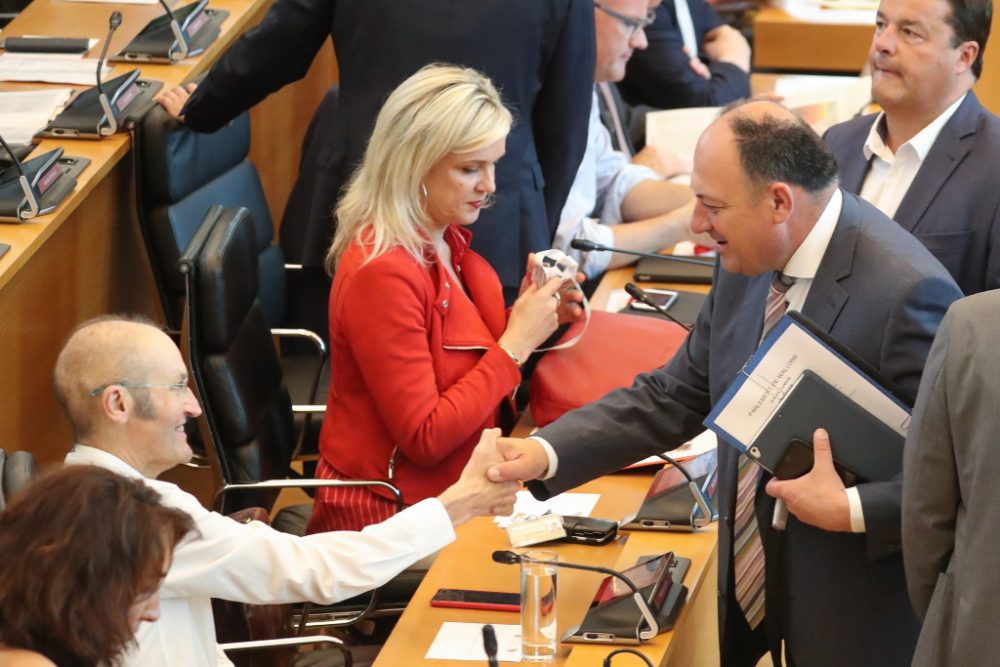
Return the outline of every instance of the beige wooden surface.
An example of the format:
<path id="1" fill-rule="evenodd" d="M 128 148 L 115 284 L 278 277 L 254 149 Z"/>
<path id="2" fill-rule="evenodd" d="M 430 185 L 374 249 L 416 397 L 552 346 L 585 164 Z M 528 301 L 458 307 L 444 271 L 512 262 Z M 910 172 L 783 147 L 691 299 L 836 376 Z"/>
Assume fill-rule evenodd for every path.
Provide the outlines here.
<path id="1" fill-rule="evenodd" d="M 12 249 L 0 260 L 0 375 L 5 387 L 0 405 L 0 448 L 32 451 L 43 464 L 60 460 L 72 442 L 72 434 L 51 390 L 51 372 L 59 349 L 66 335 L 80 321 L 108 312 L 138 312 L 159 320 L 162 315 L 134 212 L 131 145 L 129 135 L 121 134 L 99 141 L 45 140 L 35 154 L 61 145 L 67 154 L 91 158 L 92 163 L 80 178 L 76 189 L 56 212 L 21 225 L 0 225 L 0 242 L 10 244 Z M 252 158 L 256 158 L 272 210 L 280 213 L 296 173 L 302 134 L 317 103 L 335 77 L 335 66 L 327 46 L 307 78 L 273 96 L 253 111 Z M 36 0 L 3 31 L 4 36 L 23 34 L 54 34 L 105 38 L 111 7 L 106 4 L 76 3 Z M 260 20 L 269 3 L 265 0 L 212 0 L 211 6 L 230 11 L 219 39 L 202 55 L 175 65 L 142 65 L 143 77 L 174 85 L 201 75 L 238 34 Z M 124 19 L 110 46 L 112 53 L 124 45 L 152 18 L 163 12 L 158 6 L 121 6 Z M 17 84 L 5 88 L 34 88 L 45 84 Z M 119 63 L 114 73 L 124 72 L 130 66 Z M 91 52 L 96 57 L 103 45 L 99 44 Z"/>

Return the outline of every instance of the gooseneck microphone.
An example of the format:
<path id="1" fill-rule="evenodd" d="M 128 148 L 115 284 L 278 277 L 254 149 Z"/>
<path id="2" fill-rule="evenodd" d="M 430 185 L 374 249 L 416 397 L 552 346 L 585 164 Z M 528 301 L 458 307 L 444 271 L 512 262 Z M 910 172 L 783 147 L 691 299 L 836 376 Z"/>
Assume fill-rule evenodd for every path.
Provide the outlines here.
<path id="1" fill-rule="evenodd" d="M 21 164 L 16 155 L 4 139 L 0 135 L 0 144 L 9 156 L 19 175 L 18 179 L 25 198 L 21 205 L 17 207 L 16 212 L 19 219 L 24 220 L 31 219 L 38 215 L 40 208 L 39 200 L 30 182 L 25 174 Z"/>
<path id="2" fill-rule="evenodd" d="M 486 624 L 482 627 L 483 643 L 484 651 L 486 653 L 489 667 L 498 667 L 497 655 L 498 649 L 498 644 L 494 627 L 490 624 Z"/>
<path id="3" fill-rule="evenodd" d="M 656 636 L 659 631 L 659 626 L 655 616 L 636 584 L 630 578 L 615 570 L 598 566 L 591 566 L 552 560 L 551 565 L 558 568 L 573 569 L 599 573 L 611 576 L 625 583 L 632 592 L 634 600 L 648 628 L 639 632 L 639 639 L 646 640 Z M 492 560 L 501 564 L 518 564 L 523 559 L 520 555 L 508 550 L 497 550 L 492 553 Z"/>
<path id="4" fill-rule="evenodd" d="M 109 46 L 113 35 L 122 22 L 122 12 L 114 11 L 111 15 L 109 21 L 109 30 L 97 64 L 96 81 L 99 93 L 98 98 L 106 119 L 98 125 L 98 133 L 103 136 L 110 136 L 118 131 L 118 117 L 104 89 L 102 79 L 102 71 L 104 67 Z"/>
<path id="5" fill-rule="evenodd" d="M 657 253 L 632 250 L 617 248 L 608 246 L 585 239 L 576 238 L 570 242 L 570 246 L 574 249 L 587 252 L 594 251 L 605 251 L 630 255 L 698 265 L 711 267 L 715 265 L 715 260 L 707 260 L 698 258 L 673 255 L 665 255 Z"/>
<path id="6" fill-rule="evenodd" d="M 189 53 L 189 46 L 186 35 L 184 31 L 177 20 L 175 15 L 164 0 L 159 0 L 159 2 L 164 9 L 170 20 L 170 26 L 175 38 L 175 42 L 171 46 L 168 51 L 168 59 L 172 62 L 176 62 L 187 57 Z"/>
<path id="7" fill-rule="evenodd" d="M 665 308 L 651 300 L 644 290 L 633 283 L 630 282 L 625 285 L 624 289 L 632 298 L 649 306 L 672 322 L 680 326 L 686 330 L 691 331 L 693 327 L 682 322 L 671 314 Z"/>
<path id="8" fill-rule="evenodd" d="M 689 490 L 696 502 L 702 512 L 702 516 L 710 519 L 713 515 L 713 511 L 708 500 L 700 487 L 691 475 L 681 463 L 664 453 L 658 453 L 658 457 L 669 463 L 681 473 L 687 481 Z"/>

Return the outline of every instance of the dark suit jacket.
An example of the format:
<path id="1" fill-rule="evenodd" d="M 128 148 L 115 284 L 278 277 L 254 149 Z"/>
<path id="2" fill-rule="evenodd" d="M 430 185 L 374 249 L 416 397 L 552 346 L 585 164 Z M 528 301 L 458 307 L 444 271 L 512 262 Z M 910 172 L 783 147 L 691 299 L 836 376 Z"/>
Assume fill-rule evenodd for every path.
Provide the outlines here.
<path id="1" fill-rule="evenodd" d="M 689 58 L 682 50 L 683 42 L 677 22 L 674 0 L 666 0 L 656 9 L 655 22 L 646 31 L 649 48 L 634 53 L 627 66 L 625 79 L 618 84 L 626 102 L 632 105 L 646 105 L 661 109 L 706 106 L 719 106 L 750 96 L 749 75 L 734 64 L 716 61 L 706 57 L 702 58 L 711 73 L 711 78 L 706 80 L 692 71 L 688 64 Z M 687 0 L 697 40 L 700 45 L 706 33 L 723 23 L 705 0 Z"/>
<path id="2" fill-rule="evenodd" d="M 1000 119 L 982 107 L 973 93 L 969 94 L 943 128 L 896 212 L 894 218 L 902 227 L 916 236 L 952 274 L 965 294 L 971 294 L 1000 287 L 1000 157 Z M 830 127 L 824 138 L 839 162 L 842 188 L 858 194 L 870 166 L 863 153 L 863 146 L 877 115 L 867 115 Z"/>
<path id="3" fill-rule="evenodd" d="M 777 637 L 785 637 L 793 661 L 799 666 L 820 667 L 908 665 L 919 627 L 908 602 L 900 552 L 900 481 L 858 485 L 867 529 L 864 535 L 825 532 L 790 518 L 783 537 L 770 528 L 773 500 L 759 489 L 756 505 L 767 556 L 767 628 L 774 648 Z M 695 327 L 678 354 L 664 367 L 638 377 L 633 387 L 613 392 L 600 401 L 568 414 L 537 433 L 555 447 L 559 460 L 556 477 L 532 488 L 544 494 L 560 492 L 649 455 L 678 446 L 702 430 L 702 421 L 757 347 L 771 274 L 749 277 L 720 271 Z M 801 312 L 882 372 L 905 391 L 915 394 L 929 347 L 946 307 L 961 294 L 948 274 L 919 243 L 866 202 L 845 193 L 841 216 Z M 748 664 L 747 647 L 734 639 L 723 622 L 728 606 L 737 604 L 731 596 L 732 536 L 738 455 L 732 447 L 720 443 L 719 542 L 720 638 L 723 664 Z"/>
<path id="4" fill-rule="evenodd" d="M 550 247 L 563 205 L 585 149 L 592 91 L 595 44 L 592 3 L 580 0 L 276 0 L 261 24 L 239 39 L 215 65 L 186 106 L 187 123 L 198 131 L 211 131 L 286 84 L 302 77 L 327 37 L 332 35 L 340 72 L 340 90 L 330 162 L 329 198 L 333 201 L 362 156 L 381 103 L 396 86 L 422 66 L 436 61 L 471 66 L 493 79 L 518 121 L 507 141 L 507 153 L 497 166 L 497 204 L 483 212 L 474 228 L 473 247 L 491 262 L 505 286 L 518 286 L 528 252 Z M 322 261 L 333 229 L 329 220 L 286 221 L 280 233 L 289 258 L 313 267 Z"/>
<path id="5" fill-rule="evenodd" d="M 1000 327 L 1000 292 L 995 291 L 967 297 L 951 307 L 931 348 L 904 454 L 903 537 L 906 572 L 911 600 L 924 621 L 913 664 L 918 667 L 1000 665 L 1000 635 L 994 630 L 1000 607 L 1000 574 L 996 566 L 1000 556 L 997 528 L 1000 524 L 1000 489 L 996 482 L 996 472 L 1000 467 L 1000 450 L 997 446 L 997 396 L 1000 391 L 1000 357 L 996 353 L 997 332 Z"/>

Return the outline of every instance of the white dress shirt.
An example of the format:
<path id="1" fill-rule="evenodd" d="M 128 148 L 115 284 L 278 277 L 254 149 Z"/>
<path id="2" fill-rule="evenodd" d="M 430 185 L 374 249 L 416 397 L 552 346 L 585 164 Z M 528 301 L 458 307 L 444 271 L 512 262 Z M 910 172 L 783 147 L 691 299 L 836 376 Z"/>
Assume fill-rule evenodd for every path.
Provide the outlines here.
<path id="1" fill-rule="evenodd" d="M 804 305 L 816 274 L 821 264 L 835 229 L 841 213 L 843 198 L 841 191 L 837 188 L 810 232 L 793 254 L 781 272 L 796 279 L 786 294 L 788 309 L 801 311 Z M 850 510 L 851 528 L 853 532 L 865 532 L 863 511 L 859 494 L 854 486 L 846 489 Z M 558 457 L 553 447 L 543 438 L 536 435 L 530 437 L 542 445 L 548 459 L 548 471 L 543 479 L 550 479 L 556 475 L 558 464 Z"/>
<path id="2" fill-rule="evenodd" d="M 897 209 L 944 126 L 965 99 L 964 94 L 935 119 L 893 153 L 883 139 L 885 115 L 881 112 L 872 126 L 863 148 L 865 158 L 870 161 L 870 167 L 861 187 L 860 196 L 872 204 L 890 218 L 894 218 Z"/>
<path id="3" fill-rule="evenodd" d="M 623 200 L 636 184 L 644 180 L 662 180 L 655 171 L 644 166 L 632 164 L 624 153 L 613 149 L 610 134 L 601 122 L 596 90 L 595 88 L 589 122 L 587 147 L 561 214 L 553 245 L 578 261 L 579 267 L 589 278 L 598 276 L 606 270 L 611 258 L 610 252 L 582 252 L 569 247 L 570 242 L 577 237 L 610 246 L 614 246 L 614 236 L 610 226 L 622 222 L 621 207 Z"/>
<path id="4" fill-rule="evenodd" d="M 369 526 L 360 532 L 332 532 L 299 537 L 281 533 L 260 522 L 242 524 L 204 508 L 195 497 L 171 483 L 146 478 L 119 458 L 100 449 L 78 445 L 66 456 L 66 464 L 92 464 L 131 478 L 141 479 L 160 494 L 163 505 L 186 512 L 195 520 L 195 530 L 176 547 L 170 567 L 161 587 L 161 618 L 155 623 L 143 622 L 136 636 L 137 644 L 118 664 L 124 667 L 205 667 L 232 664 L 217 646 L 210 597 L 256 604 L 284 603 L 310 601 L 327 604 L 346 599 L 381 585 L 416 561 L 435 552 L 454 540 L 455 533 L 444 506 L 435 499 L 425 500 L 376 525 Z"/>

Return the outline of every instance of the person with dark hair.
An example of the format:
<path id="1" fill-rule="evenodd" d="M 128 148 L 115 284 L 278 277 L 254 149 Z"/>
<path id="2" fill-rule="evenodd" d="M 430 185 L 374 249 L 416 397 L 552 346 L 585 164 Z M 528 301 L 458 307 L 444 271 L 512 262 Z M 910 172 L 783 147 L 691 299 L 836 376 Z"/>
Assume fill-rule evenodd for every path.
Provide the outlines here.
<path id="1" fill-rule="evenodd" d="M 767 333 L 788 308 L 802 313 L 911 395 L 915 393 L 932 339 L 949 304 L 962 295 L 950 275 L 921 244 L 871 205 L 838 189 L 835 159 L 803 121 L 777 103 L 757 101 L 730 108 L 703 133 L 697 145 L 692 182 L 697 202 L 692 229 L 712 235 L 719 258 L 713 288 L 684 347 L 666 366 L 639 376 L 631 388 L 621 389 L 542 428 L 530 440 L 500 439 L 499 448 L 506 461 L 487 471 L 492 480 L 527 480 L 534 495 L 544 498 L 689 440 L 703 429 L 702 423 Z M 900 551 L 900 480 L 846 487 L 834 469 L 827 432 L 818 428 L 812 441 L 816 461 L 810 472 L 796 480 L 772 480 L 725 443 L 719 447 L 719 606 L 721 663 L 729 667 L 753 666 L 768 649 L 780 665 L 783 641 L 788 664 L 812 667 L 889 667 L 909 665 L 919 627 L 908 601 Z M 784 533 L 771 527 L 778 498 L 789 512 Z"/>
<path id="2" fill-rule="evenodd" d="M 158 623 L 141 625 L 135 643 L 117 663 L 118 667 L 163 667 L 232 664 L 217 646 L 211 598 L 254 604 L 269 604 L 308 601 L 331 604 L 380 586 L 407 567 L 454 541 L 455 527 L 478 515 L 511 513 L 517 483 L 495 484 L 485 479 L 486 466 L 500 459 L 494 444 L 499 430 L 486 431 L 457 481 L 434 498 L 428 498 L 361 532 L 330 532 L 303 537 L 282 533 L 259 522 L 240 523 L 204 508 L 196 498 L 175 485 L 154 479 L 167 470 L 190 460 L 192 454 L 185 432 L 185 422 L 202 411 L 188 384 L 188 372 L 176 344 L 155 326 L 126 318 L 106 317 L 79 325 L 59 354 L 54 373 L 57 394 L 73 425 L 77 444 L 66 458 L 66 463 L 97 465 L 143 483 L 159 493 L 164 505 L 180 510 L 195 520 L 195 538 L 180 543 L 174 553 L 161 588 L 162 615 Z"/>
<path id="3" fill-rule="evenodd" d="M 144 484 L 95 466 L 72 466 L 44 473 L 18 495 L 0 516 L 0 664 L 10 667 L 57 665 L 61 667 L 93 667 L 112 663 L 127 648 L 142 622 L 153 623 L 159 618 L 159 586 L 169 566 L 174 547 L 193 529 L 193 521 L 186 513 L 160 505 L 160 495 Z"/>
<path id="4" fill-rule="evenodd" d="M 983 108 L 971 88 L 980 75 L 993 12 L 993 0 L 882 0 L 876 16 L 876 28 L 868 58 L 872 72 L 872 98 L 883 110 L 830 127 L 824 138 L 838 159 L 844 189 L 865 198 L 922 242 L 947 268 L 967 295 L 1000 287 L 1000 193 L 995 176 L 1000 169 L 1000 118 Z"/>
<path id="5" fill-rule="evenodd" d="M 660 109 L 707 106 L 721 106 L 750 96 L 751 48 L 739 31 L 724 23 L 706 0 L 664 0 L 656 10 L 654 23 L 647 29 L 648 48 L 632 57 L 626 69 L 625 77 L 618 85 L 624 99 L 629 105 L 643 105 Z"/>

